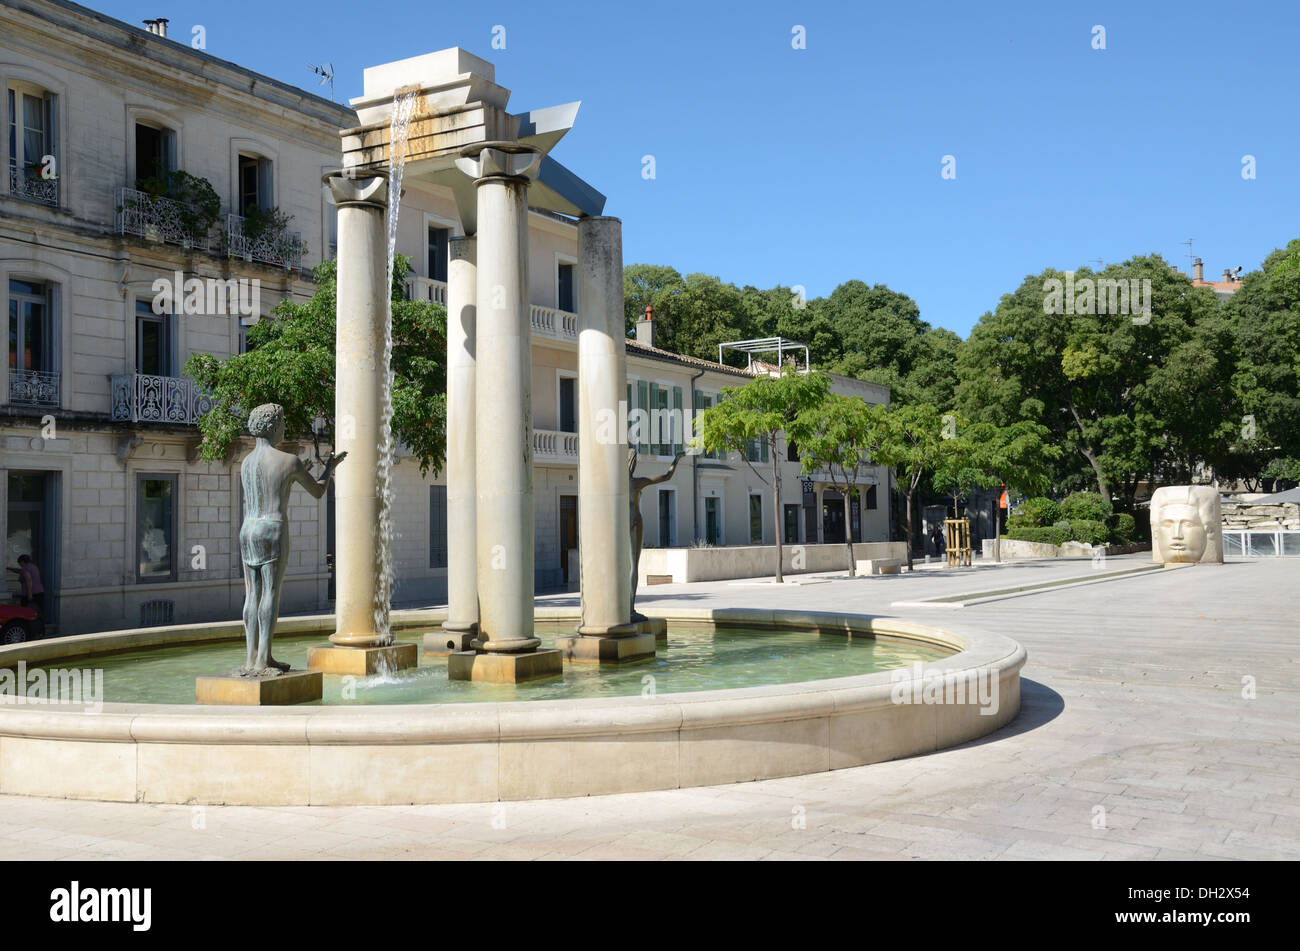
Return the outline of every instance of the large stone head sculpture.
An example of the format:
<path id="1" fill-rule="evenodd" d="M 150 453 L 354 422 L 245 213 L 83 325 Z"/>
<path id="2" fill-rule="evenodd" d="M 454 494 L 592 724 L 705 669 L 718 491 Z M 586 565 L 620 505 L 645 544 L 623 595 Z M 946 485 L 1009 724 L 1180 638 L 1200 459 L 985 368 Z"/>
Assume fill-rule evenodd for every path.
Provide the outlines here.
<path id="1" fill-rule="evenodd" d="M 1223 563 L 1223 549 L 1219 489 L 1209 486 L 1175 486 L 1158 488 L 1152 496 L 1150 508 L 1153 560 L 1158 563 Z"/>
<path id="2" fill-rule="evenodd" d="M 268 403 L 259 405 L 250 412 L 247 424 L 250 434 L 258 438 L 266 438 L 273 447 L 284 440 L 285 422 L 284 409 L 278 404 Z"/>

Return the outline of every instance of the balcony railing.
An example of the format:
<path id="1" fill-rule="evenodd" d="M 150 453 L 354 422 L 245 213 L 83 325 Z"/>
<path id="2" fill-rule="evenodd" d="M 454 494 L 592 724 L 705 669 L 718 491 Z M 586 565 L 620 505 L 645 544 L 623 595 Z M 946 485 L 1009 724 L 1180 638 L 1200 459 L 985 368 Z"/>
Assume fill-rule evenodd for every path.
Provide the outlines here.
<path id="1" fill-rule="evenodd" d="M 559 340 L 577 341 L 577 315 L 556 309 L 535 305 L 529 309 L 532 334 Z"/>
<path id="2" fill-rule="evenodd" d="M 292 270 L 300 270 L 304 247 L 300 233 L 288 232 L 250 237 L 245 234 L 245 217 L 229 213 L 226 217 L 226 235 L 228 254 L 234 258 L 241 258 L 247 261 L 255 261 Z"/>
<path id="3" fill-rule="evenodd" d="M 59 205 L 58 179 L 47 179 L 14 165 L 9 165 L 9 196 L 55 207 Z"/>
<path id="4" fill-rule="evenodd" d="M 447 283 L 419 276 L 414 276 L 407 279 L 406 286 L 408 297 L 412 300 L 436 303 L 446 306 L 447 300 Z"/>
<path id="5" fill-rule="evenodd" d="M 578 434 L 560 431 L 534 430 L 534 463 L 563 463 L 576 464 L 578 460 Z"/>
<path id="6" fill-rule="evenodd" d="M 166 424 L 195 424 L 213 405 L 213 399 L 190 378 L 135 374 L 111 375 L 110 384 L 112 419 L 116 421 L 161 423 Z"/>
<path id="7" fill-rule="evenodd" d="M 185 225 L 185 216 L 194 214 L 194 209 L 185 203 L 169 198 L 151 195 L 137 189 L 123 187 L 116 190 L 116 229 L 118 234 L 135 236 L 158 243 L 163 243 L 206 252 L 214 250 L 216 246 L 210 232 L 198 235 Z"/>
<path id="8" fill-rule="evenodd" d="M 56 372 L 46 372 L 11 368 L 9 372 L 9 400 L 11 404 L 19 404 L 45 406 L 58 406 L 60 402 L 60 374 Z"/>

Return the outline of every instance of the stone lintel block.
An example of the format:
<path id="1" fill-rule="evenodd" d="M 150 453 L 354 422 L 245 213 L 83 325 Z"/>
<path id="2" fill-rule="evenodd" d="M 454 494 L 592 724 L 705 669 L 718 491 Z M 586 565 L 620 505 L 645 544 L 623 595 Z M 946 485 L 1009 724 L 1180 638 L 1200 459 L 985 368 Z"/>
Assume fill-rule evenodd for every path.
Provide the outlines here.
<path id="1" fill-rule="evenodd" d="M 417 667 L 420 650 L 419 645 L 412 642 L 361 648 L 329 645 L 309 648 L 307 665 L 309 669 L 329 674 L 363 676 L 371 675 L 385 670 L 392 671 Z"/>
<path id="2" fill-rule="evenodd" d="M 618 664 L 653 657 L 656 651 L 656 639 L 654 633 L 647 633 L 612 636 L 603 635 L 579 634 L 556 639 L 556 645 L 566 661 L 577 663 Z"/>
<path id="3" fill-rule="evenodd" d="M 555 649 L 546 649 L 512 653 L 494 653 L 471 651 L 454 652 L 448 655 L 448 679 L 498 683 L 519 683 L 554 676 L 561 676 L 563 672 L 563 659 L 560 651 Z"/>
<path id="4" fill-rule="evenodd" d="M 196 678 L 196 702 L 202 705 L 287 705 L 320 700 L 323 694 L 323 675 L 318 671 L 290 671 L 279 675 L 258 677 L 212 676 Z"/>
<path id="5" fill-rule="evenodd" d="M 424 653 L 434 655 L 444 655 L 471 650 L 471 643 L 476 636 L 475 630 L 461 631 L 445 628 L 426 632 L 423 639 L 423 647 Z"/>

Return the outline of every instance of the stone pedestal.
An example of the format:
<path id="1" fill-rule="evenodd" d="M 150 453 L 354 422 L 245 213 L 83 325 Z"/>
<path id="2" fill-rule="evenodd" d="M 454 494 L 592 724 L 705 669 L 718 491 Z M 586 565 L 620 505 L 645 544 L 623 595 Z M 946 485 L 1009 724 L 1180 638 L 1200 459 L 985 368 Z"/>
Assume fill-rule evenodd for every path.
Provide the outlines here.
<path id="1" fill-rule="evenodd" d="M 563 675 L 563 660 L 560 650 L 549 649 L 545 650 L 531 650 L 515 653 L 466 651 L 448 654 L 448 679 L 497 683 L 518 683 Z"/>
<path id="2" fill-rule="evenodd" d="M 423 639 L 423 650 L 425 654 L 436 655 L 443 655 L 472 649 L 472 642 L 475 636 L 474 632 L 461 632 L 444 629 L 427 632 Z"/>
<path id="3" fill-rule="evenodd" d="M 612 629 L 606 633 L 587 633 L 582 626 L 576 635 L 557 638 L 555 647 L 560 650 L 566 662 L 585 663 L 616 664 L 645 659 L 655 656 L 658 641 L 666 641 L 667 623 L 663 618 L 645 618 Z"/>
<path id="4" fill-rule="evenodd" d="M 386 381 L 382 364 L 389 295 L 386 246 L 387 179 L 380 177 L 358 178 L 336 175 L 327 179 L 338 217 L 335 419 L 335 453 L 348 452 L 348 458 L 335 475 L 335 514 L 338 543 L 335 554 L 336 632 L 329 638 L 334 645 L 353 647 L 379 646 L 382 635 L 376 631 L 376 594 L 378 590 L 380 501 L 377 483 L 383 390 Z M 387 604 L 377 607 L 386 613 Z"/>
<path id="5" fill-rule="evenodd" d="M 478 628 L 479 614 L 475 541 L 476 532 L 475 439 L 476 374 L 477 242 L 473 236 L 450 239 L 447 294 L 447 439 L 446 456 L 448 617 L 443 626 L 449 640 L 458 643 L 454 650 L 466 650 Z M 439 643 L 431 633 L 425 637 L 425 652 L 447 653 L 431 649 Z"/>
<path id="6" fill-rule="evenodd" d="M 337 675 L 366 676 L 382 672 L 413 668 L 417 666 L 420 652 L 417 644 L 409 642 L 362 648 L 331 646 L 313 647 L 309 649 L 307 665 L 310 670 Z"/>
<path id="7" fill-rule="evenodd" d="M 321 700 L 323 693 L 323 675 L 316 671 L 290 671 L 282 674 L 259 677 L 213 676 L 196 678 L 196 702 L 201 705 L 245 705 L 249 706 L 288 705 Z"/>

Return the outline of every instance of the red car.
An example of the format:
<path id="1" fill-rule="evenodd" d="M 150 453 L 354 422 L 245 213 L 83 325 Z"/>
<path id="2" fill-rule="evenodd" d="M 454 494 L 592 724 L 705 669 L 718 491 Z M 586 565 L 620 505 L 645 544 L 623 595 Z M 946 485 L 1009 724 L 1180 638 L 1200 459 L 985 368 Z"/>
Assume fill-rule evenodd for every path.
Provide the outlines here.
<path id="1" fill-rule="evenodd" d="M 27 640 L 38 638 L 41 625 L 35 610 L 30 607 L 8 604 L 0 604 L 0 643 L 5 645 L 21 643 Z"/>

